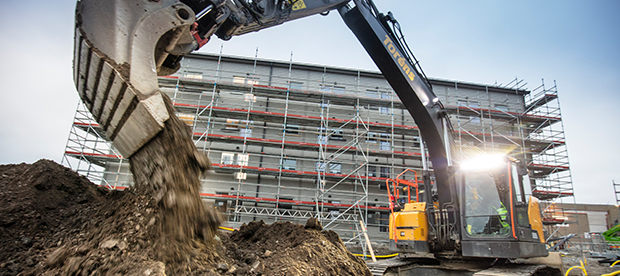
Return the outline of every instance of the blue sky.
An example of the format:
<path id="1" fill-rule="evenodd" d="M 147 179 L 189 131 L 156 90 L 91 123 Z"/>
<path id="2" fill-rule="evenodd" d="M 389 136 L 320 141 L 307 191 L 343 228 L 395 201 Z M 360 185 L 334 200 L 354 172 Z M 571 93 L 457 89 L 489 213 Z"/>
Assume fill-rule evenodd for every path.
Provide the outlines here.
<path id="1" fill-rule="evenodd" d="M 604 0 L 583 1 L 563 0 L 539 1 L 459 1 L 455 0 L 435 1 L 375 0 L 382 12 L 392 11 L 400 23 L 410 46 L 429 77 L 487 84 L 507 83 L 516 77 L 526 80 L 528 89 L 536 88 L 544 77 L 546 84 L 557 82 L 577 202 L 616 204 L 611 180 L 620 181 L 620 163 L 616 159 L 620 154 L 616 111 L 620 105 L 620 46 L 620 1 Z M 72 54 L 74 1 L 1 1 L 0 18 L 0 92 L 3 97 L 0 107 L 0 164 L 27 162 L 31 164 L 42 157 L 60 162 L 78 101 L 72 78 Z M 224 55 L 253 56 L 258 47 L 260 58 L 288 61 L 293 51 L 293 61 L 375 70 L 374 64 L 336 13 L 325 16 L 314 16 L 223 42 L 215 38 L 200 51 L 218 53 L 222 44 Z"/>

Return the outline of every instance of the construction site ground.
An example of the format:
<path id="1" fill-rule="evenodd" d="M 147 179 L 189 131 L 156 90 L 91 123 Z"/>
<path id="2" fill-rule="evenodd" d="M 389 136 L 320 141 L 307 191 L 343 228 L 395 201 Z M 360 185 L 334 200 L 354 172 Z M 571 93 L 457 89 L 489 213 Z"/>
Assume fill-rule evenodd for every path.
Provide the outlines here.
<path id="1" fill-rule="evenodd" d="M 613 267 L 610 267 L 611 263 L 598 263 L 602 258 L 582 257 L 577 254 L 572 254 L 568 255 L 564 255 L 563 260 L 563 264 L 565 272 L 572 267 L 579 266 L 583 264 L 586 271 L 588 275 L 602 275 L 611 273 L 620 270 L 620 266 L 617 265 Z M 577 268 L 573 268 L 568 275 L 583 275 L 583 271 Z M 584 256 L 589 255 L 586 251 Z"/>

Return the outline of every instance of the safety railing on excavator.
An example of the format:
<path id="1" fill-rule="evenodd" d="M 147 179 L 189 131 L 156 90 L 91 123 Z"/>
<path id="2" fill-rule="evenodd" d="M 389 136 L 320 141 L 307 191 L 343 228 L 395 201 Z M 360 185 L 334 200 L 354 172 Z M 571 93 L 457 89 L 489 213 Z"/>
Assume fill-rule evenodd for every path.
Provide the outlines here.
<path id="1" fill-rule="evenodd" d="M 386 186 L 388 194 L 389 203 L 389 207 L 391 212 L 390 216 L 392 216 L 392 221 L 395 221 L 398 215 L 398 212 L 394 212 L 395 204 L 397 204 L 400 197 L 400 192 L 399 185 L 401 184 L 405 185 L 404 191 L 407 191 L 407 199 L 406 203 L 412 203 L 419 202 L 419 189 L 417 173 L 416 171 L 408 168 L 402 172 L 395 178 L 386 179 Z M 412 182 L 404 179 L 400 179 L 401 176 L 408 171 L 414 172 L 414 181 Z M 415 201 L 411 201 L 411 189 L 413 186 L 415 189 Z M 394 222 L 392 225 L 392 233 L 396 233 L 395 224 Z M 393 194 L 390 190 L 390 182 L 392 182 Z M 395 242 L 397 242 L 397 237 L 398 236 L 394 235 Z"/>

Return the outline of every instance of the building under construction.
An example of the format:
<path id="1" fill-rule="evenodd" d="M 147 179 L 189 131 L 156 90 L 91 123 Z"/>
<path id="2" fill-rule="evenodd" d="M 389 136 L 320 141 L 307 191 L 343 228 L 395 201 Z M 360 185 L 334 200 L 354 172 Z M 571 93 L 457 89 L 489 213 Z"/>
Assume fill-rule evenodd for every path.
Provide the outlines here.
<path id="1" fill-rule="evenodd" d="M 422 186 L 422 171 L 428 158 L 415 123 L 387 82 L 379 72 L 318 65 L 208 54 L 190 54 L 183 60 L 181 68 L 175 75 L 159 79 L 160 89 L 172 99 L 178 115 L 193 130 L 195 146 L 208 154 L 215 168 L 203 178 L 202 197 L 227 215 L 227 226 L 236 227 L 253 220 L 263 220 L 268 223 L 283 219 L 303 224 L 309 217 L 318 217 L 325 228 L 337 231 L 344 241 L 357 241 L 361 232 L 360 221 L 367 225 L 370 238 L 378 242 L 387 241 L 389 210 L 386 183 L 397 178 Z M 568 223 L 570 219 L 557 202 L 574 203 L 572 183 L 560 108 L 556 86 L 543 84 L 531 90 L 526 89 L 526 83 L 517 79 L 507 84 L 487 85 L 436 79 L 429 79 L 434 91 L 450 114 L 458 156 L 465 158 L 485 153 L 505 153 L 527 162 L 530 171 L 532 195 L 542 200 L 543 221 L 548 226 L 547 236 L 554 235 L 556 225 Z M 93 182 L 111 188 L 122 189 L 133 184 L 128 162 L 117 152 L 84 106 L 80 104 L 77 109 L 63 160 L 64 164 L 86 176 Z"/>

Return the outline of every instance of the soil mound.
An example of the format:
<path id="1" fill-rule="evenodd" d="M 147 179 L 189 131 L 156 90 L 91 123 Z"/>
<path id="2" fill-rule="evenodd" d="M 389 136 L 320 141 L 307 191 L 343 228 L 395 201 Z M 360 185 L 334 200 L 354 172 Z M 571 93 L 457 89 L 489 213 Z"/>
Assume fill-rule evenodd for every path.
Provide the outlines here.
<path id="1" fill-rule="evenodd" d="M 69 169 L 59 165 L 52 161 L 43 159 L 33 164 L 0 165 L 0 222 L 0 275 L 13 275 L 42 261 L 41 252 L 48 248 L 63 244 L 67 237 L 82 229 L 88 227 L 89 219 L 96 211 L 100 203 L 100 198 L 109 192 L 103 189 L 99 189 L 84 177 L 78 175 Z"/>
<path id="2" fill-rule="evenodd" d="M 229 236 L 229 240 L 224 242 L 227 248 L 227 255 L 248 274 L 259 275 L 371 275 L 363 260 L 353 255 L 347 250 L 337 234 L 331 230 L 321 231 L 322 227 L 317 219 L 311 218 L 305 226 L 288 222 L 278 222 L 268 225 L 261 221 L 255 221 L 243 225 L 239 230 L 234 232 Z"/>

